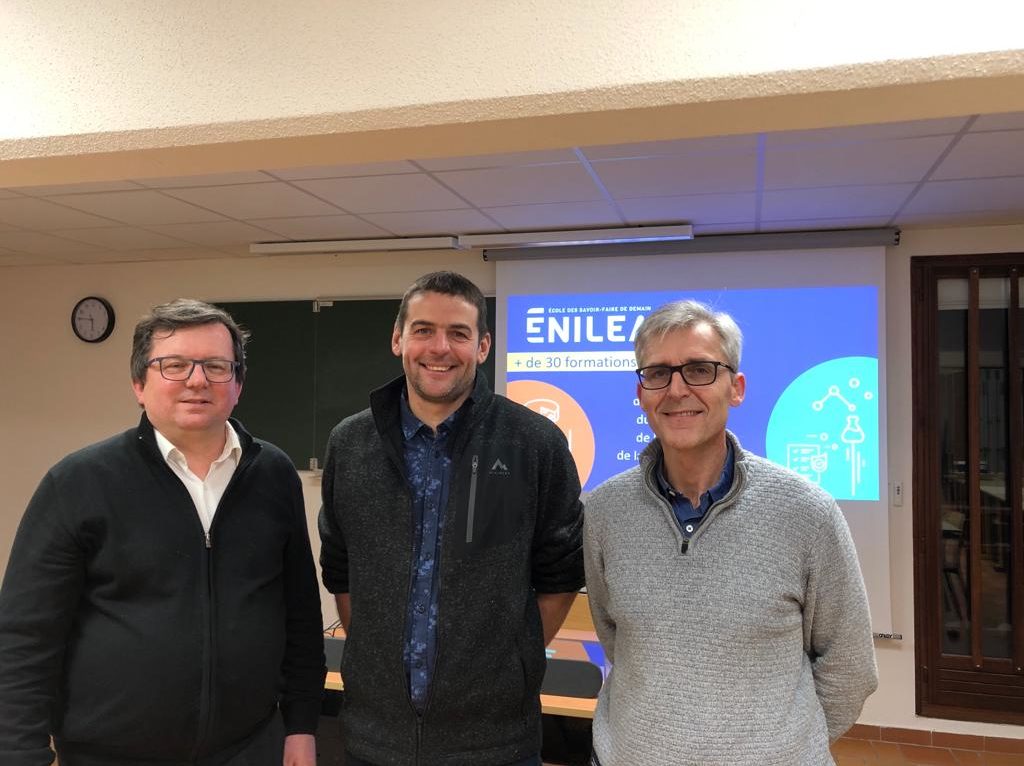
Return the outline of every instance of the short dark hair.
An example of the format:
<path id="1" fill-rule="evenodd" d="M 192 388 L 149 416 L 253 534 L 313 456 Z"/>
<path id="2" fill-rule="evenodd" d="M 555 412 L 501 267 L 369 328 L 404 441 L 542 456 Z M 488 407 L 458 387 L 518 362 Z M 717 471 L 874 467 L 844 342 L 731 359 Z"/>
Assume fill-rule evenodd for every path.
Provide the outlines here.
<path id="1" fill-rule="evenodd" d="M 431 292 L 458 297 L 475 306 L 478 312 L 477 327 L 480 339 L 489 332 L 487 307 L 484 296 L 478 287 L 463 275 L 450 271 L 438 271 L 421 276 L 405 291 L 397 315 L 395 325 L 401 334 L 407 316 L 409 301 L 418 294 Z"/>
<path id="2" fill-rule="evenodd" d="M 245 358 L 245 346 L 250 336 L 248 331 L 240 327 L 228 313 L 219 307 L 195 299 L 179 298 L 168 303 L 157 305 L 137 323 L 134 332 L 130 364 L 132 379 L 137 383 L 144 384 L 154 336 L 158 333 L 170 335 L 180 328 L 199 326 L 219 323 L 227 328 L 231 336 L 235 360 L 239 364 L 235 372 L 235 379 L 240 383 L 244 382 L 246 369 Z"/>

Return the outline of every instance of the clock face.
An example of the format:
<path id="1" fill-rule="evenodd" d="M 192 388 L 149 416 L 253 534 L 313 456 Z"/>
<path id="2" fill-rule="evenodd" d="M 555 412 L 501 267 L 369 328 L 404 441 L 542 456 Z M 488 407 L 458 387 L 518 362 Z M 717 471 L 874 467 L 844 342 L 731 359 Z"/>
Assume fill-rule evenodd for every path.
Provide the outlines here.
<path id="1" fill-rule="evenodd" d="M 74 307 L 71 318 L 72 328 L 77 337 L 86 342 L 96 343 L 105 340 L 112 333 L 114 326 L 114 312 L 110 303 L 100 297 L 88 297 L 79 301 Z"/>

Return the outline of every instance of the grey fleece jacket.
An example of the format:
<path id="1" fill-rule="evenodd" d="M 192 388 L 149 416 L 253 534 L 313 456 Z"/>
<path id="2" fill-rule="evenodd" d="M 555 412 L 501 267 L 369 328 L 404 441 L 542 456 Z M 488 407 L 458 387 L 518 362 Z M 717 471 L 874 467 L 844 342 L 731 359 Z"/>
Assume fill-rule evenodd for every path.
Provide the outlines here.
<path id="1" fill-rule="evenodd" d="M 730 433 L 736 457 L 733 484 L 725 498 L 713 505 L 687 547 L 667 501 L 657 492 L 654 472 L 663 452 L 656 440 L 642 453 L 639 465 L 605 482 L 586 498 L 584 550 L 590 604 L 597 632 L 613 668 L 601 692 L 593 726 L 594 747 L 603 766 L 709 766 L 729 764 L 816 766 L 833 763 L 828 746 L 855 722 L 865 700 L 878 685 L 866 592 L 851 537 L 839 507 L 825 492 L 790 471 L 743 450 Z"/>

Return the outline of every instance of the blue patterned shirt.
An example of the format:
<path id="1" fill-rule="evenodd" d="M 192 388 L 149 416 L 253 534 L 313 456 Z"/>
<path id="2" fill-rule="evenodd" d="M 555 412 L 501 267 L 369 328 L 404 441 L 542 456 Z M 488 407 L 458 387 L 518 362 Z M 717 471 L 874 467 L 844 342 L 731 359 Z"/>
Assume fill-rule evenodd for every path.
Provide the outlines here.
<path id="1" fill-rule="evenodd" d="M 664 456 L 659 463 L 656 474 L 659 487 L 663 495 L 670 503 L 677 521 L 685 539 L 689 540 L 701 522 L 713 503 L 723 498 L 731 488 L 735 458 L 732 446 L 727 439 L 727 455 L 718 482 L 701 496 L 698 506 L 694 507 L 685 495 L 676 491 L 669 482 L 665 474 Z"/>
<path id="2" fill-rule="evenodd" d="M 401 426 L 403 438 L 403 457 L 412 491 L 413 535 L 413 561 L 412 584 L 407 610 L 407 633 L 403 656 L 413 705 L 420 712 L 424 710 L 436 652 L 438 600 L 438 584 L 436 564 L 440 552 L 444 513 L 450 489 L 452 471 L 451 436 L 459 411 L 455 412 L 440 425 L 435 433 L 411 412 L 405 391 L 401 398 Z"/>

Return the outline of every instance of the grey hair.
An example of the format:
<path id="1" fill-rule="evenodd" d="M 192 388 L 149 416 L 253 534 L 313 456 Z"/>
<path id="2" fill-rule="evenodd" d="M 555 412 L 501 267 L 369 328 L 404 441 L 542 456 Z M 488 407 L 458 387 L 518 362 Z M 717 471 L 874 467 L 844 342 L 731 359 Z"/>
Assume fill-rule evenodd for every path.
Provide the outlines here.
<path id="1" fill-rule="evenodd" d="M 707 305 L 694 300 L 681 300 L 664 304 L 647 316 L 637 333 L 634 349 L 638 367 L 644 366 L 644 356 L 650 344 L 676 330 L 687 329 L 699 324 L 706 324 L 716 332 L 720 339 L 725 362 L 738 372 L 742 349 L 742 332 L 733 318 L 725 312 L 715 312 Z"/>
<path id="2" fill-rule="evenodd" d="M 244 382 L 246 369 L 245 358 L 245 346 L 250 336 L 249 332 L 241 328 L 227 312 L 214 305 L 190 298 L 179 298 L 168 303 L 157 305 L 137 323 L 134 332 L 130 363 L 132 379 L 137 383 L 144 384 L 154 336 L 159 333 L 167 337 L 180 328 L 222 323 L 231 335 L 235 361 L 239 362 L 234 378 L 240 383 Z"/>

